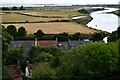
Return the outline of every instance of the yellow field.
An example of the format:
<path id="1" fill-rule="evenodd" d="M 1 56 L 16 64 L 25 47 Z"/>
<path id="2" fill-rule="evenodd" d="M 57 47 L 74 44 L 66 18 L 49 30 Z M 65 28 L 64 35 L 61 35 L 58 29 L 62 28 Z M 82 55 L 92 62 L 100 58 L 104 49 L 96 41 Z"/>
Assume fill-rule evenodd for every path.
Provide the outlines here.
<path id="1" fill-rule="evenodd" d="M 23 22 L 27 21 L 31 22 L 38 21 L 47 21 L 54 20 L 58 20 L 67 19 L 65 18 L 43 18 L 37 17 L 27 16 L 19 14 L 12 13 L 10 14 L 6 14 L 2 15 L 2 22 Z"/>
<path id="2" fill-rule="evenodd" d="M 82 25 L 74 23 L 66 22 L 56 22 L 52 23 L 32 23 L 18 24 L 3 24 L 5 27 L 9 25 L 14 25 L 18 28 L 22 26 L 26 28 L 28 34 L 30 34 L 34 33 L 39 29 L 41 29 L 44 33 L 49 34 L 55 34 L 65 32 L 67 32 L 71 34 L 78 32 L 87 34 L 91 34 L 95 32 L 95 30 L 85 27 Z"/>

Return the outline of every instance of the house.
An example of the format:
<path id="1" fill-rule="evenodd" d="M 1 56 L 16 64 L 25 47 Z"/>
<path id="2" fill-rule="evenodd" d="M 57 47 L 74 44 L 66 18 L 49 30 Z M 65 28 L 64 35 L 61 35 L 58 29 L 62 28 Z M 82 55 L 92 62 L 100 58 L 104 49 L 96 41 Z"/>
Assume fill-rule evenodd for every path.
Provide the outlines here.
<path id="1" fill-rule="evenodd" d="M 94 42 L 88 39 L 84 39 L 84 40 L 75 41 L 63 42 L 58 42 L 57 47 L 63 50 L 69 50 L 78 46 L 80 46 L 90 43 Z"/>
<path id="2" fill-rule="evenodd" d="M 57 41 L 55 40 L 43 40 L 41 41 L 37 41 L 37 46 L 55 46 L 56 48 Z"/>
<path id="3" fill-rule="evenodd" d="M 56 38 L 56 40 L 38 40 L 36 39 L 32 41 L 12 41 L 10 45 L 9 46 L 10 50 L 12 48 L 20 48 L 22 46 L 26 47 L 25 48 L 25 56 L 28 56 L 28 53 L 31 47 L 34 46 L 52 46 L 57 47 L 62 50 L 69 50 L 78 46 L 83 45 L 94 42 L 88 39 L 81 40 L 75 41 L 62 42 L 58 42 Z"/>
<path id="4" fill-rule="evenodd" d="M 25 56 L 28 56 L 28 53 L 31 47 L 34 46 L 35 46 L 35 41 L 12 41 L 9 46 L 10 50 L 12 48 L 20 48 L 22 46 L 26 47 L 25 48 Z"/>
<path id="5" fill-rule="evenodd" d="M 9 47 L 12 48 L 18 48 L 22 46 L 26 46 L 24 47 L 28 48 L 35 45 L 35 41 L 11 41 L 11 43 Z"/>
<path id="6" fill-rule="evenodd" d="M 69 43 L 67 42 L 58 42 L 57 47 L 62 50 L 69 50 Z"/>

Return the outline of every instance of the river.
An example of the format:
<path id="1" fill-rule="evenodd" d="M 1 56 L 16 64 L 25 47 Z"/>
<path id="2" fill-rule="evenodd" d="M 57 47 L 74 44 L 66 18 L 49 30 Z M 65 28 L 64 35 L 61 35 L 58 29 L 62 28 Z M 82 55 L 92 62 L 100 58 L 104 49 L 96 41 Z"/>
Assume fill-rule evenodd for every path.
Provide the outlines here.
<path id="1" fill-rule="evenodd" d="M 117 20 L 120 19 L 120 17 L 118 18 L 118 16 L 114 14 L 110 13 L 106 13 L 106 12 L 110 12 L 118 10 L 114 8 L 106 8 L 107 10 L 98 11 L 94 12 L 93 12 L 89 15 L 94 19 L 90 21 L 87 25 L 88 27 L 95 28 L 96 29 L 105 31 L 110 32 L 117 30 L 118 26 L 119 26 L 118 23 L 119 21 Z"/>

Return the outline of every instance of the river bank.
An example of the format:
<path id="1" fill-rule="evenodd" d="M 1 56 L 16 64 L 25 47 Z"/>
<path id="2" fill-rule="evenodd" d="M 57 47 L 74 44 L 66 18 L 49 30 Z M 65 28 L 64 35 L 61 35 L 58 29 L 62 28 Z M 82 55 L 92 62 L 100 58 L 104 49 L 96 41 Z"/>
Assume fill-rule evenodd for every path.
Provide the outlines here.
<path id="1" fill-rule="evenodd" d="M 116 14 L 114 15 L 120 16 L 120 10 L 116 10 L 118 11 L 109 12 L 114 14 Z"/>

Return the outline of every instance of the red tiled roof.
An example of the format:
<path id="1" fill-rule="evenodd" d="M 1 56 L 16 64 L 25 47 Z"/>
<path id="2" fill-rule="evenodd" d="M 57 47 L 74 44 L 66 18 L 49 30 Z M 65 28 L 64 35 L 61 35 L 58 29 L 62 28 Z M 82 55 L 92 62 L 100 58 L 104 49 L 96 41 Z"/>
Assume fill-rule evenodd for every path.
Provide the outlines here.
<path id="1" fill-rule="evenodd" d="M 10 77 L 14 77 L 13 78 L 22 76 L 20 66 L 14 65 L 10 65 L 6 66 L 10 75 L 12 76 Z"/>
<path id="2" fill-rule="evenodd" d="M 58 43 L 54 40 L 50 40 L 48 41 L 37 41 L 37 44 L 40 46 L 53 46 Z"/>

